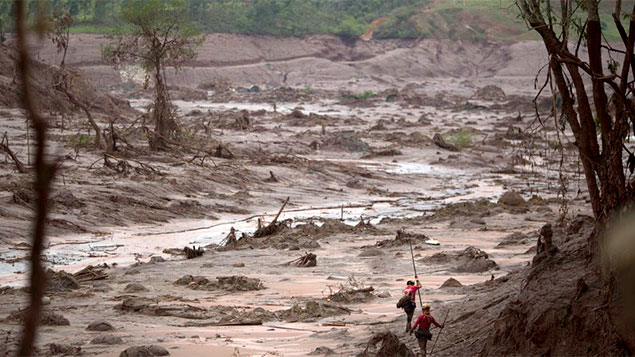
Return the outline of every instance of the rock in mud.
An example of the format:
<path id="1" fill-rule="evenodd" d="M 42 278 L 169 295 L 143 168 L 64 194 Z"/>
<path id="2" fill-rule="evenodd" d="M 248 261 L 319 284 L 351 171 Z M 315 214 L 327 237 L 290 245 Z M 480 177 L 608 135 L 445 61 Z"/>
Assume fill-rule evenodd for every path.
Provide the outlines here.
<path id="1" fill-rule="evenodd" d="M 461 287 L 463 286 L 459 281 L 453 278 L 448 278 L 440 287 L 440 289 L 448 288 L 452 288 Z"/>
<path id="2" fill-rule="evenodd" d="M 99 335 L 94 338 L 89 342 L 92 344 L 113 345 L 118 345 L 123 343 L 123 341 L 121 337 L 117 336 L 104 334 L 105 335 Z"/>
<path id="3" fill-rule="evenodd" d="M 462 252 L 458 255 L 459 259 L 459 263 L 455 270 L 458 272 L 467 272 L 472 273 L 483 272 L 487 271 L 491 269 L 498 268 L 497 264 L 489 258 L 487 253 L 477 248 L 473 247 L 468 247 Z"/>
<path id="4" fill-rule="evenodd" d="M 174 284 L 179 285 L 185 285 L 189 288 L 196 290 L 205 290 L 244 291 L 251 291 L 264 289 L 264 286 L 261 280 L 256 278 L 250 278 L 243 276 L 216 277 L 216 281 L 212 281 L 202 276 L 185 275 L 177 280 Z"/>
<path id="5" fill-rule="evenodd" d="M 56 292 L 62 292 L 74 290 L 79 288 L 80 286 L 76 279 L 70 274 L 64 271 L 55 271 L 51 269 L 47 269 L 46 273 L 47 277 L 47 291 Z"/>
<path id="6" fill-rule="evenodd" d="M 80 346 L 76 346 L 65 344 L 51 343 L 49 346 L 49 352 L 51 356 L 63 355 L 66 356 L 76 356 L 82 354 Z"/>
<path id="7" fill-rule="evenodd" d="M 518 192 L 514 191 L 507 191 L 499 198 L 498 203 L 500 205 L 510 206 L 515 207 L 523 206 L 527 203 L 526 202 L 523 198 Z"/>
<path id="8" fill-rule="evenodd" d="M 446 143 L 445 139 L 438 133 L 433 136 L 433 140 L 434 144 L 441 148 L 445 149 L 449 151 L 457 152 L 460 151 L 458 147 L 447 142 Z"/>
<path id="9" fill-rule="evenodd" d="M 162 356 L 166 356 L 170 355 L 169 351 L 163 347 L 156 345 L 151 345 L 147 346 L 133 346 L 128 348 L 120 353 L 119 357 L 145 357 Z"/>
<path id="10" fill-rule="evenodd" d="M 329 356 L 336 355 L 335 351 L 330 348 L 324 346 L 320 346 L 316 348 L 311 352 L 307 354 L 309 355 L 314 355 L 312 356 L 321 355 Z"/>
<path id="11" fill-rule="evenodd" d="M 109 331 L 114 330 L 114 327 L 108 322 L 104 320 L 97 320 L 92 322 L 87 326 L 86 330 L 91 331 Z"/>
<path id="12" fill-rule="evenodd" d="M 376 248 L 366 248 L 368 249 L 363 249 L 361 253 L 357 255 L 359 256 L 357 257 L 371 257 L 380 256 L 384 255 L 383 251 L 380 250 Z"/>
<path id="13" fill-rule="evenodd" d="M 399 339 L 399 337 L 392 332 L 388 331 L 383 331 L 372 336 L 364 350 L 356 356 L 359 357 L 369 357 L 373 356 L 380 357 L 415 357 L 415 355 L 410 348 Z"/>
<path id="14" fill-rule="evenodd" d="M 137 283 L 130 283 L 124 288 L 124 292 L 127 293 L 132 293 L 145 292 L 149 291 L 146 287 L 141 284 Z"/>
<path id="15" fill-rule="evenodd" d="M 531 237 L 527 234 L 518 232 L 514 232 L 503 239 L 494 249 L 499 249 L 504 248 L 509 246 L 520 245 L 526 245 L 530 243 L 535 240 L 535 237 Z"/>
<path id="16" fill-rule="evenodd" d="M 476 91 L 472 97 L 472 99 L 480 100 L 493 101 L 506 101 L 507 99 L 506 95 L 502 88 L 495 85 L 487 85 L 481 88 Z"/>
<path id="17" fill-rule="evenodd" d="M 153 263 L 152 264 L 156 263 L 160 263 L 165 262 L 165 259 L 163 257 L 159 256 L 152 256 L 150 259 L 149 263 Z"/>

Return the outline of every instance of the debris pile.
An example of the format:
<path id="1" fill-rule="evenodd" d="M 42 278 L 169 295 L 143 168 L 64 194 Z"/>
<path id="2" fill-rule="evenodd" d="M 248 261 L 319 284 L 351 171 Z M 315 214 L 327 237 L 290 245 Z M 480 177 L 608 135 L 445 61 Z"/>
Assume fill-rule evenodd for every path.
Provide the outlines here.
<path id="1" fill-rule="evenodd" d="M 438 245 L 439 243 L 435 240 L 430 239 L 429 237 L 422 233 L 417 233 L 407 232 L 403 229 L 399 229 L 396 233 L 395 239 L 389 239 L 376 242 L 377 247 L 385 248 L 398 247 L 407 244 L 423 244 Z"/>
<path id="2" fill-rule="evenodd" d="M 187 259 L 192 259 L 203 255 L 205 251 L 204 250 L 201 246 L 198 247 L 194 246 L 192 248 L 186 247 L 183 250 L 184 253 Z"/>
<path id="3" fill-rule="evenodd" d="M 80 286 L 78 282 L 74 276 L 64 271 L 55 271 L 51 269 L 46 269 L 47 285 L 47 291 L 52 292 L 62 292 L 74 290 L 79 288 Z"/>
<path id="4" fill-rule="evenodd" d="M 322 141 L 320 146 L 323 150 L 336 151 L 359 152 L 368 152 L 370 149 L 370 145 L 361 139 L 356 132 L 341 132 L 334 134 L 332 134 Z"/>
<path id="5" fill-rule="evenodd" d="M 60 314 L 45 310 L 40 312 L 40 324 L 46 326 L 69 326 L 70 324 L 69 320 Z M 5 320 L 5 322 L 22 324 L 27 315 L 29 308 L 25 308 L 13 312 L 9 314 Z"/>
<path id="6" fill-rule="evenodd" d="M 373 293 L 375 289 L 371 286 L 372 287 L 358 288 L 342 288 L 338 291 L 332 294 L 327 297 L 327 301 L 342 303 L 354 303 L 365 302 L 373 299 L 375 296 Z"/>
<path id="7" fill-rule="evenodd" d="M 89 265 L 83 269 L 73 274 L 73 277 L 79 282 L 83 282 L 101 280 L 108 279 L 108 274 L 104 271 L 110 267 L 105 263 L 104 264 L 95 266 Z"/>
<path id="8" fill-rule="evenodd" d="M 216 277 L 216 281 L 212 281 L 202 276 L 185 275 L 177 280 L 174 284 L 179 285 L 184 285 L 193 290 L 207 290 L 212 291 L 216 290 L 229 291 L 252 291 L 265 289 L 261 280 L 256 278 L 250 278 L 243 276 Z"/>
<path id="9" fill-rule="evenodd" d="M 314 300 L 306 302 L 304 307 L 295 303 L 291 309 L 275 312 L 280 319 L 289 322 L 312 322 L 322 318 L 344 314 L 350 314 L 353 310 L 333 304 L 328 303 L 321 301 Z"/>

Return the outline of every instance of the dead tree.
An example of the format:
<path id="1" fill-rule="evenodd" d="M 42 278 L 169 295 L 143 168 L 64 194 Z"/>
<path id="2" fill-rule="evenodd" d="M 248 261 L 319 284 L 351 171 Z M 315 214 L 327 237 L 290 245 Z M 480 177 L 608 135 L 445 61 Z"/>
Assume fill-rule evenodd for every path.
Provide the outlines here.
<path id="1" fill-rule="evenodd" d="M 95 146 L 101 149 L 107 149 L 110 147 L 102 142 L 103 134 L 101 129 L 94 119 L 87 105 L 79 100 L 77 98 L 73 93 L 74 78 L 78 75 L 72 71 L 61 69 L 58 74 L 58 80 L 56 84 L 56 88 L 65 94 L 71 103 L 82 110 L 85 114 L 91 126 L 95 132 Z"/>
<path id="2" fill-rule="evenodd" d="M 15 0 L 15 13 L 17 37 L 18 63 L 21 86 L 22 101 L 28 117 L 35 129 L 37 147 L 35 165 L 35 185 L 36 201 L 33 234 L 30 256 L 31 270 L 29 279 L 30 293 L 29 291 L 30 305 L 25 317 L 22 338 L 18 355 L 23 356 L 32 356 L 37 333 L 37 329 L 39 324 L 45 283 L 45 275 L 42 265 L 41 258 L 46 232 L 46 224 L 49 207 L 51 185 L 55 176 L 57 164 L 46 162 L 47 136 L 47 121 L 38 113 L 29 82 L 30 62 L 26 40 L 27 35 L 26 12 L 26 0 Z"/>
<path id="3" fill-rule="evenodd" d="M 6 153 L 13 161 L 19 173 L 25 173 L 26 169 L 24 165 L 10 148 L 8 138 L 6 132 L 0 142 L 0 149 Z"/>

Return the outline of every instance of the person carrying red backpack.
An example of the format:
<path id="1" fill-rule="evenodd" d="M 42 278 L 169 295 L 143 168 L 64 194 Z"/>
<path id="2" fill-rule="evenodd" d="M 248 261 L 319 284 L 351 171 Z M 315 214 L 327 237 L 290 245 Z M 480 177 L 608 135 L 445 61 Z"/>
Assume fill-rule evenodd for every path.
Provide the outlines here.
<path id="1" fill-rule="evenodd" d="M 403 308 L 407 316 L 407 320 L 406 333 L 411 332 L 411 324 L 414 313 L 416 309 L 416 300 L 415 300 L 417 292 L 421 287 L 420 283 L 417 276 L 415 276 L 416 284 L 411 280 L 408 281 L 406 286 L 404 289 L 404 296 L 409 294 L 410 299 Z"/>

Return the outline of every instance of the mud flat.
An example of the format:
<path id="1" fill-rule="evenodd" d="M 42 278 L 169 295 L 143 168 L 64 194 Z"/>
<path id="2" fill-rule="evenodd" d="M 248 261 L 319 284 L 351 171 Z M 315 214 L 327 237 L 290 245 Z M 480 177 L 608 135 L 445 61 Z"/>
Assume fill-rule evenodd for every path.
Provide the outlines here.
<path id="1" fill-rule="evenodd" d="M 115 356 L 128 347 L 158 345 L 177 356 L 262 354 L 293 356 L 332 351 L 345 356 L 362 352 L 372 332 L 387 327 L 413 347 L 415 342 L 403 334 L 403 311 L 394 308 L 406 280 L 412 278 L 411 242 L 423 286 L 422 298 L 442 311 L 446 305 L 469 301 L 472 292 L 521 270 L 534 256 L 538 229 L 557 218 L 562 207 L 557 179 L 550 171 L 558 161 L 549 145 L 550 135 L 533 140 L 535 151 L 521 151 L 527 139 L 519 128 L 532 124 L 534 110 L 523 88 L 506 87 L 507 99 L 474 98 L 464 84 L 444 78 L 428 80 L 431 86 L 445 88 L 446 96 L 434 96 L 423 87 L 376 85 L 372 97 L 360 99 L 326 84 L 320 89 L 265 86 L 257 90 L 228 84 L 223 90 L 175 87 L 172 92 L 186 139 L 172 151 L 155 154 L 147 149 L 143 132 L 134 128 L 148 104 L 148 92 L 117 87 L 114 92 L 130 101 L 130 109 L 114 123 L 126 140 L 110 158 L 90 146 L 87 122 L 77 113 L 51 115 L 60 122 L 51 129 L 55 151 L 64 158 L 62 176 L 56 181 L 45 261 L 54 280 L 47 293 L 47 317 L 61 315 L 69 324 L 42 327 L 38 346 L 40 355 L 60 348 L 97 355 Z M 11 160 L 0 161 L 0 192 L 0 338 L 7 342 L 0 352 L 11 350 L 19 331 L 20 314 L 26 306 L 25 279 L 31 199 L 28 174 L 17 174 Z M 0 110 L 0 122 L 19 158 L 28 163 L 29 142 L 22 111 L 14 107 Z M 567 205 L 569 216 L 583 211 L 584 191 Z M 255 237 L 256 230 L 276 218 L 280 226 L 271 234 Z M 204 254 L 187 260 L 183 247 L 204 247 Z M 103 331 L 86 330 L 94 321 L 104 321 L 113 327 Z M 316 264 L 293 264 L 308 253 L 316 255 Z M 82 65 L 91 76 L 98 74 L 87 59 Z M 233 232 L 237 243 L 218 247 Z M 111 114 L 97 114 L 97 120 L 105 126 Z M 566 172 L 576 174 L 575 162 L 567 162 Z M 436 134 L 451 146 L 440 148 Z"/>

